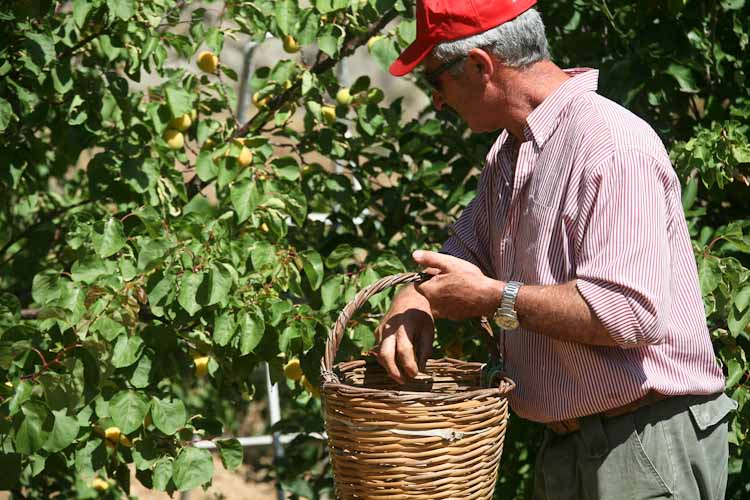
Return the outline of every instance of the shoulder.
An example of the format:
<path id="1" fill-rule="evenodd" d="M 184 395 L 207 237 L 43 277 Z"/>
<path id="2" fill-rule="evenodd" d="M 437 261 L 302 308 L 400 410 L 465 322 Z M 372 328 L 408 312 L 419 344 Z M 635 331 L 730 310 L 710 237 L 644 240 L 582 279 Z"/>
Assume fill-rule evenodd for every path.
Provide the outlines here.
<path id="1" fill-rule="evenodd" d="M 645 169 L 657 174 L 664 181 L 676 181 L 676 176 L 672 167 L 667 151 L 657 133 L 647 122 L 624 107 L 594 92 L 588 92 L 578 97 L 571 105 L 570 113 L 573 133 L 579 137 L 581 172 L 585 178 L 593 174 L 601 174 L 608 170 L 625 174 L 631 169 Z"/>

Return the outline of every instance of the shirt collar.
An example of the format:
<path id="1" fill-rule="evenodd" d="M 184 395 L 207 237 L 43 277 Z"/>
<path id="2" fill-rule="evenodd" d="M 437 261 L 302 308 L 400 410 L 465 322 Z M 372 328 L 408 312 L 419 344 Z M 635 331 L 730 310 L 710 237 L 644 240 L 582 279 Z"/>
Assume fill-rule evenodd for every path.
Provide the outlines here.
<path id="1" fill-rule="evenodd" d="M 566 105 L 574 98 L 586 92 L 596 91 L 599 71 L 588 68 L 573 68 L 564 70 L 571 78 L 566 81 L 542 102 L 527 118 L 524 133 L 526 140 L 534 140 L 540 149 L 552 134 L 560 121 L 561 113 Z"/>

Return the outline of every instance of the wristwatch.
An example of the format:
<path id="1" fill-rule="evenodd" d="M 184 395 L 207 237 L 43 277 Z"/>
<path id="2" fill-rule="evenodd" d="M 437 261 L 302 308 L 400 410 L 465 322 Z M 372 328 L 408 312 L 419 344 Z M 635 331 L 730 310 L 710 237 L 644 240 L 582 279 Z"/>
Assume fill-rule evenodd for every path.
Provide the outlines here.
<path id="1" fill-rule="evenodd" d="M 519 327 L 519 322 L 517 317 L 517 313 L 515 309 L 515 305 L 518 294 L 523 283 L 515 281 L 509 281 L 506 285 L 504 289 L 500 305 L 497 310 L 495 317 L 496 322 L 503 330 L 513 330 Z"/>

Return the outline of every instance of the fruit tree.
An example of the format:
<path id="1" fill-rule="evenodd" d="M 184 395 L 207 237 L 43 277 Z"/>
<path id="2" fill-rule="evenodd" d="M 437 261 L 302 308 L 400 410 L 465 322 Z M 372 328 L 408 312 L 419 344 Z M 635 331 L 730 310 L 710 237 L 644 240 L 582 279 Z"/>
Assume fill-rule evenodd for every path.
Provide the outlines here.
<path id="1" fill-rule="evenodd" d="M 328 327 L 355 292 L 382 276 L 414 268 L 408 256 L 417 248 L 436 249 L 473 193 L 492 135 L 471 135 L 454 115 L 426 108 L 405 119 L 405 100 L 385 94 L 366 74 L 339 83 L 335 66 L 359 48 L 384 69 L 416 35 L 411 3 L 403 0 L 257 0 L 252 2 L 164 0 L 34 0 L 8 3 L 0 13 L 0 354 L 0 484 L 19 498 L 119 496 L 129 491 L 131 472 L 147 488 L 172 492 L 209 484 L 214 468 L 211 453 L 191 445 L 197 439 L 215 440 L 224 468 L 236 469 L 244 456 L 236 438 L 237 418 L 257 396 L 254 368 L 267 361 L 288 402 L 280 431 L 320 432 L 322 424 L 317 388 L 318 365 Z M 748 47 L 750 8 L 744 0 L 624 2 L 540 0 L 555 60 L 563 66 L 586 65 L 601 68 L 601 91 L 645 118 L 660 131 L 684 184 L 684 200 L 715 349 L 727 375 L 727 390 L 741 405 L 730 426 L 731 465 L 728 498 L 746 498 L 750 461 L 747 351 L 750 343 L 750 108 Z M 293 494 L 315 499 L 332 488 L 324 443 L 301 437 L 274 468 L 275 477 Z M 241 123 L 236 113 L 238 69 L 221 59 L 226 40 L 261 41 L 277 38 L 285 57 L 251 75 L 253 112 Z M 497 491 L 501 498 L 527 498 L 539 433 L 535 424 L 512 420 Z M 355 319 L 339 355 L 356 358 L 373 344 L 372 332 L 390 301 L 378 295 Z M 470 325 L 440 323 L 434 351 L 482 360 L 482 349 Z"/>

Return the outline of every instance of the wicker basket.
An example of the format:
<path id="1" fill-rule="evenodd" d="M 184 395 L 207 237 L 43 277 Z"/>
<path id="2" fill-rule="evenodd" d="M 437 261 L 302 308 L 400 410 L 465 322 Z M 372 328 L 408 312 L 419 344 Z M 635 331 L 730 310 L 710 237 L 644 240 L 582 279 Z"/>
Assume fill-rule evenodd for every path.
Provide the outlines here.
<path id="1" fill-rule="evenodd" d="M 485 364 L 465 362 L 453 359 L 429 360 L 425 373 L 404 385 L 394 383 L 376 362 L 352 361 L 332 366 L 346 326 L 353 313 L 373 295 L 393 285 L 423 281 L 426 276 L 416 273 L 406 273 L 384 278 L 363 290 L 344 308 L 328 338 L 324 357 L 321 362 L 322 380 L 321 392 L 337 499 L 403 500 L 420 499 L 492 499 L 508 417 L 507 395 L 516 385 L 497 371 L 489 373 Z M 493 340 L 491 352 L 495 353 L 495 367 L 499 366 L 501 351 Z"/>

